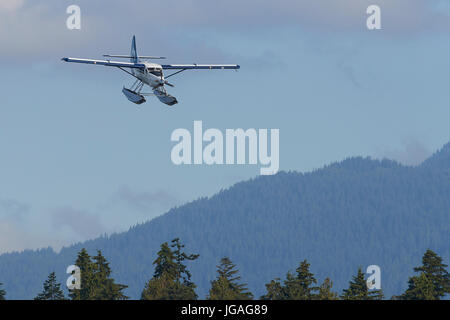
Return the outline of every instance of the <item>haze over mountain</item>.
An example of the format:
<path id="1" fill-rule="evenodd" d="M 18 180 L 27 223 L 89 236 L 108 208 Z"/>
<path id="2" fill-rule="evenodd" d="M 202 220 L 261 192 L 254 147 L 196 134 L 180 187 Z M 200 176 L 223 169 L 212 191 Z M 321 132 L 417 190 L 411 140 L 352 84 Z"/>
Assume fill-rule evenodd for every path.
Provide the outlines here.
<path id="1" fill-rule="evenodd" d="M 407 167 L 392 161 L 357 157 L 348 159 L 309 173 L 281 172 L 273 176 L 262 176 L 235 185 L 209 198 L 202 198 L 171 210 L 165 214 L 148 222 L 132 227 L 126 232 L 103 237 L 70 246 L 56 254 L 51 248 L 0 255 L 0 282 L 3 282 L 9 299 L 32 299 L 41 289 L 43 282 L 51 271 L 55 270 L 60 282 L 65 283 L 67 266 L 74 263 L 77 252 L 84 247 L 92 254 L 100 248 L 111 264 L 116 281 L 130 286 L 126 293 L 133 298 L 138 298 L 145 283 L 153 274 L 152 264 L 161 243 L 179 237 L 186 245 L 187 253 L 200 253 L 200 258 L 189 265 L 200 298 L 204 298 L 221 257 L 228 256 L 238 267 L 243 278 L 258 298 L 264 291 L 264 284 L 276 277 L 283 278 L 288 270 L 295 270 L 301 260 L 306 259 L 311 263 L 311 270 L 321 282 L 327 276 L 333 279 L 336 291 L 346 287 L 359 266 L 380 265 L 382 273 L 382 287 L 387 298 L 406 289 L 408 277 L 413 274 L 412 268 L 420 264 L 421 257 L 428 247 L 443 257 L 445 263 L 450 264 L 450 142 L 418 167 Z"/>

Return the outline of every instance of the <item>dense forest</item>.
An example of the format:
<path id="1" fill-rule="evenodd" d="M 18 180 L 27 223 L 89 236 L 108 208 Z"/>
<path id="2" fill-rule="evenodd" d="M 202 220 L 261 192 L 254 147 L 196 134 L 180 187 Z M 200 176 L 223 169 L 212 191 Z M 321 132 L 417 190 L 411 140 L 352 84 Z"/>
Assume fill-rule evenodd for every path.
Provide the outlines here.
<path id="1" fill-rule="evenodd" d="M 219 262 L 223 273 L 227 274 L 230 263 L 239 267 L 239 274 L 245 281 L 242 294 L 251 293 L 254 298 L 268 295 L 266 284 L 275 290 L 272 294 L 288 291 L 289 279 L 283 280 L 290 269 L 291 280 L 298 276 L 296 267 L 300 261 L 307 261 L 318 287 L 324 290 L 333 283 L 332 292 L 343 295 L 344 290 L 350 290 L 349 281 L 355 282 L 354 288 L 362 281 L 357 269 L 364 271 L 368 265 L 380 266 L 383 295 L 388 298 L 404 294 L 410 286 L 431 286 L 432 279 L 420 275 L 409 283 L 412 269 L 419 265 L 424 253 L 429 249 L 437 253 L 447 262 L 450 256 L 449 222 L 450 206 L 450 144 L 448 144 L 418 167 L 403 166 L 393 161 L 356 157 L 307 173 L 281 172 L 273 176 L 262 176 L 235 185 L 209 198 L 202 198 L 172 210 L 148 222 L 132 227 L 126 232 L 102 237 L 63 248 L 58 254 L 50 248 L 4 254 L 0 256 L 0 281 L 8 299 L 33 299 L 42 289 L 44 280 L 53 272 L 64 284 L 62 289 L 67 297 L 65 285 L 66 268 L 74 263 L 78 253 L 84 248 L 87 255 L 98 256 L 98 249 L 113 265 L 110 276 L 125 287 L 120 287 L 119 293 L 134 300 L 142 297 L 143 289 L 156 274 L 155 253 L 161 251 L 161 244 L 178 237 L 199 256 L 192 260 L 186 259 L 183 263 L 190 272 L 189 280 L 186 274 L 181 278 L 195 285 L 195 295 L 201 298 L 214 297 L 215 291 L 211 291 L 211 281 L 218 280 L 216 266 Z M 229 260 L 220 262 L 225 256 Z"/>
<path id="2" fill-rule="evenodd" d="M 321 285 L 310 271 L 310 264 L 304 259 L 294 273 L 288 271 L 284 282 L 277 278 L 266 284 L 266 292 L 260 299 L 267 300 L 382 300 L 384 296 L 382 289 L 372 288 L 374 279 L 366 279 L 362 269 L 358 268 L 357 274 L 352 277 L 347 289 L 343 290 L 341 296 L 333 290 L 333 281 L 326 277 Z M 67 299 L 61 289 L 61 284 L 57 282 L 55 272 L 50 273 L 43 285 L 43 290 L 33 299 L 38 300 L 120 300 L 130 299 L 122 292 L 128 287 L 123 284 L 118 284 L 111 276 L 112 271 L 109 263 L 99 250 L 95 257 L 90 257 L 84 247 L 78 254 L 75 264 L 79 269 L 70 273 L 73 277 L 68 280 L 69 294 Z M 191 282 L 191 274 L 184 261 L 193 261 L 199 258 L 199 254 L 187 254 L 184 250 L 184 246 L 177 237 L 170 245 L 166 242 L 162 244 L 154 262 L 154 274 L 148 281 L 142 291 L 140 300 L 198 300 L 195 283 Z M 414 272 L 419 274 L 409 278 L 407 290 L 403 294 L 391 297 L 395 300 L 440 300 L 450 293 L 450 276 L 441 257 L 431 250 L 427 250 L 423 256 L 421 266 L 414 268 Z M 217 277 L 212 282 L 206 300 L 252 300 L 255 296 L 247 289 L 247 284 L 242 281 L 236 266 L 228 257 L 223 257 L 217 267 Z M 6 294 L 5 290 L 0 289 L 0 300 L 6 300 Z"/>

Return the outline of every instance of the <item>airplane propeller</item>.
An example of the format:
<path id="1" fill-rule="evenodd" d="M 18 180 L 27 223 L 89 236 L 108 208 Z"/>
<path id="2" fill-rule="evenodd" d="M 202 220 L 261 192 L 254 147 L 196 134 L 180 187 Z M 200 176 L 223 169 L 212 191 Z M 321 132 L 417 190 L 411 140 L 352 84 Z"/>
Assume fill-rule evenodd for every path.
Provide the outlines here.
<path id="1" fill-rule="evenodd" d="M 170 83 L 166 80 L 163 79 L 163 76 L 161 72 L 161 76 L 160 83 L 163 85 L 167 85 L 171 87 L 175 87 L 174 85 Z"/>

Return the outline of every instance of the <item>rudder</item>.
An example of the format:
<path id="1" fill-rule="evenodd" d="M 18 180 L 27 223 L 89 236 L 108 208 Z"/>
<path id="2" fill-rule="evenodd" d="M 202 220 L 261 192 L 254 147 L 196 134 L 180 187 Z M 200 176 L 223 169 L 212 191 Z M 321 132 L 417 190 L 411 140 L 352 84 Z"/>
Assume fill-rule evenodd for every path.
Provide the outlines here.
<path id="1" fill-rule="evenodd" d="M 131 48 L 131 52 L 130 57 L 131 55 L 130 62 L 134 63 L 138 63 L 139 61 L 138 54 L 137 56 L 136 41 L 135 36 L 133 36 Z"/>

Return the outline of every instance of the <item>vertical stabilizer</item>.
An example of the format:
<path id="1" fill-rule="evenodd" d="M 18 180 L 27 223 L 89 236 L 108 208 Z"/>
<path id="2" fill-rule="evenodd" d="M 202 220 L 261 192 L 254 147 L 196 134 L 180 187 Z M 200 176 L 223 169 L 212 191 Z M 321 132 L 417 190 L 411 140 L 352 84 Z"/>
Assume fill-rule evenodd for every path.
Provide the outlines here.
<path id="1" fill-rule="evenodd" d="M 131 55 L 130 62 L 134 63 L 138 63 L 139 61 L 139 59 L 137 53 L 136 44 L 136 40 L 135 36 L 133 36 L 131 48 L 131 52 L 130 57 Z"/>

